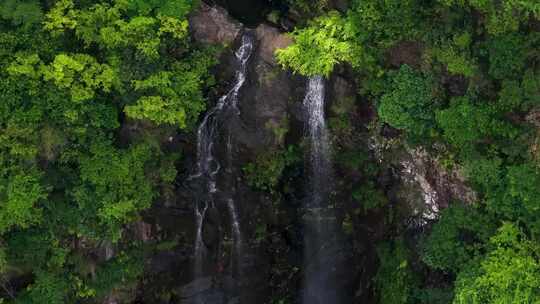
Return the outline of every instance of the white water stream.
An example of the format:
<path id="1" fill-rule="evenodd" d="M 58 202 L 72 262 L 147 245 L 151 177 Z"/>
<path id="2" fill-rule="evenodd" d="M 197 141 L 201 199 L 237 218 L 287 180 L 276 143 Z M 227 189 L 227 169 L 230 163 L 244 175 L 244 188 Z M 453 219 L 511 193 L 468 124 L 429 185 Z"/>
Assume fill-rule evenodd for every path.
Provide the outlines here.
<path id="1" fill-rule="evenodd" d="M 336 289 L 331 286 L 332 274 L 337 269 L 328 252 L 333 235 L 333 227 L 335 223 L 334 211 L 330 202 L 330 194 L 332 189 L 333 173 L 331 159 L 331 145 L 325 119 L 325 85 L 323 77 L 319 76 L 309 78 L 306 96 L 303 102 L 307 120 L 307 138 L 309 142 L 309 154 L 307 158 L 308 194 L 304 205 L 305 211 L 304 219 L 305 231 L 304 237 L 305 253 L 305 268 L 303 304 L 334 304 L 338 302 Z"/>
<path id="2" fill-rule="evenodd" d="M 216 178 L 221 169 L 221 165 L 215 157 L 214 150 L 216 144 L 218 140 L 220 119 L 227 110 L 232 109 L 239 115 L 238 106 L 238 94 L 246 80 L 247 68 L 247 63 L 251 55 L 253 47 L 253 39 L 248 35 L 242 36 L 242 43 L 235 54 L 238 67 L 236 71 L 234 85 L 227 93 L 220 98 L 215 106 L 208 111 L 197 130 L 197 158 L 196 173 L 189 177 L 189 180 L 200 179 L 203 185 L 203 194 L 204 200 L 198 200 L 195 207 L 196 231 L 195 250 L 194 275 L 195 279 L 205 276 L 203 267 L 207 251 L 203 238 L 203 227 L 208 208 L 214 206 L 214 193 L 218 192 L 217 183 Z M 241 241 L 242 237 L 236 207 L 232 198 L 227 200 L 227 207 L 230 211 L 231 215 L 231 228 L 235 243 L 235 256 L 239 256 L 241 247 Z M 231 152 L 231 146 L 227 148 L 229 155 Z M 231 189 L 222 189 L 228 191 Z"/>

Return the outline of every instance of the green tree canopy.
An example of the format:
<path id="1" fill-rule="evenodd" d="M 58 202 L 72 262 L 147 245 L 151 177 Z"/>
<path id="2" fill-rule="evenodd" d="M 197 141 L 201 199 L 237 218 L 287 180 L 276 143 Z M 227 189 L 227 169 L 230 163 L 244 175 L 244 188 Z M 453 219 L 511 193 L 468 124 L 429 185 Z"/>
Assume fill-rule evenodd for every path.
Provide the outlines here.
<path id="1" fill-rule="evenodd" d="M 378 113 L 381 120 L 398 129 L 404 130 L 415 136 L 429 135 L 434 125 L 434 113 L 433 111 L 436 106 L 433 83 L 431 78 L 413 70 L 410 66 L 404 65 L 390 77 L 388 89 L 381 97 L 378 109 Z"/>
<path id="2" fill-rule="evenodd" d="M 331 11 L 327 15 L 316 18 L 312 22 L 308 27 L 294 31 L 292 34 L 295 43 L 287 48 L 283 49 L 277 50 L 276 55 L 279 63 L 285 67 L 290 68 L 294 71 L 306 76 L 322 75 L 327 76 L 333 71 L 335 65 L 344 62 L 348 62 L 355 66 L 360 65 L 363 61 L 368 60 L 363 52 L 362 46 L 354 43 L 355 36 L 358 34 L 354 26 L 351 24 L 336 11 Z"/>
<path id="3" fill-rule="evenodd" d="M 465 270 L 459 275 L 456 284 L 456 294 L 453 304 L 469 304 L 492 303 L 496 304 L 511 303 L 537 303 L 540 299 L 540 245 L 528 239 L 518 227 L 510 223 L 504 223 L 495 235 L 490 239 L 489 244 L 492 248 L 488 254 L 473 268 Z"/>

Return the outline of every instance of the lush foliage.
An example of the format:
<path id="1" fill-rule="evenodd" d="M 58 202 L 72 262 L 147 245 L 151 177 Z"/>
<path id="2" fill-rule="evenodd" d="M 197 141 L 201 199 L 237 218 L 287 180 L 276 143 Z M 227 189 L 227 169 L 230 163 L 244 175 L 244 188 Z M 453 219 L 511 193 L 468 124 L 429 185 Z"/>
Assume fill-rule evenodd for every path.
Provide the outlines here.
<path id="1" fill-rule="evenodd" d="M 482 259 L 479 264 L 460 273 L 456 282 L 456 296 L 454 300 L 455 304 L 476 303 L 534 303 L 540 301 L 540 266 L 539 262 L 540 252 L 539 244 L 528 239 L 520 229 L 513 224 L 505 223 L 499 229 L 497 233 L 489 240 L 490 250 Z"/>
<path id="2" fill-rule="evenodd" d="M 428 225 L 419 244 L 421 251 L 419 260 L 405 254 L 403 238 L 411 234 L 406 227 L 392 227 L 395 239 L 378 251 L 381 263 L 375 282 L 381 303 L 535 303 L 539 301 L 538 276 L 538 240 L 540 236 L 539 192 L 540 178 L 538 115 L 540 103 L 540 39 L 537 26 L 540 19 L 540 5 L 538 1 L 488 0 L 391 1 L 359 0 L 350 2 L 348 12 L 324 14 L 293 33 L 295 44 L 277 53 L 278 60 L 286 67 L 305 75 L 321 74 L 329 76 L 339 64 L 348 63 L 358 84 L 362 101 L 368 101 L 376 107 L 379 126 L 401 140 L 409 147 L 420 145 L 454 169 L 461 169 L 477 195 L 475 201 L 466 206 L 458 202 L 451 203 L 449 208 L 441 212 L 437 221 Z M 355 201 L 369 202 L 369 196 L 379 201 L 372 178 L 363 178 L 350 194 Z M 355 154 L 341 152 L 345 158 L 344 164 L 352 164 Z M 342 138 L 335 140 L 340 148 L 356 151 L 358 147 L 341 145 Z M 346 121 L 334 130 L 352 129 L 350 121 Z M 415 261 L 419 265 L 413 269 L 405 261 Z M 396 212 L 391 202 L 387 212 Z M 354 215 L 349 215 L 347 221 L 354 221 Z M 384 203 L 374 209 L 384 209 Z M 417 282 L 407 279 L 416 276 Z M 355 55 L 349 57 L 340 51 Z"/>
<path id="3" fill-rule="evenodd" d="M 379 303 L 384 304 L 403 304 L 410 303 L 416 279 L 415 275 L 411 268 L 410 261 L 410 252 L 406 246 L 403 239 L 397 239 L 396 241 L 383 244 L 378 247 L 378 255 L 381 262 L 378 272 L 374 279 L 376 286 L 380 295 Z"/>
<path id="4" fill-rule="evenodd" d="M 113 292 L 120 293 L 141 277 L 144 255 L 137 244 L 126 234 L 131 224 L 163 194 L 162 190 L 172 186 L 176 176 L 174 165 L 177 155 L 163 148 L 160 133 L 166 130 L 183 132 L 191 131 L 200 113 L 205 110 L 204 90 L 214 82 L 207 69 L 216 63 L 216 49 L 190 44 L 187 16 L 195 4 L 191 0 L 157 1 L 60 1 L 8 0 L 0 3 L 0 266 L 3 290 L 1 294 L 14 303 L 100 303 Z M 112 256 L 100 254 L 100 249 L 113 252 Z"/>
<path id="5" fill-rule="evenodd" d="M 299 161 L 300 160 L 298 152 L 294 146 L 290 146 L 286 149 L 274 151 L 273 150 L 260 154 L 254 162 L 248 164 L 243 168 L 247 178 L 248 184 L 256 189 L 273 192 L 278 184 L 285 168 Z"/>
<path id="6" fill-rule="evenodd" d="M 357 34 L 354 28 L 349 25 L 337 12 L 333 11 L 326 15 L 317 18 L 313 20 L 309 27 L 297 30 L 291 34 L 296 43 L 286 49 L 278 50 L 276 54 L 280 64 L 286 67 L 292 68 L 292 70 L 306 76 L 321 75 L 329 76 L 335 65 L 341 62 L 350 62 L 358 66 L 362 61 L 362 46 L 351 43 L 351 41 Z"/>
<path id="7" fill-rule="evenodd" d="M 425 242 L 422 258 L 427 265 L 435 269 L 458 272 L 460 270 L 468 267 L 467 262 L 483 249 L 483 242 L 487 241 L 489 237 L 493 232 L 493 224 L 483 215 L 476 210 L 462 206 L 456 205 L 443 211 L 439 221 Z"/>
<path id="8" fill-rule="evenodd" d="M 378 112 L 380 118 L 395 128 L 405 130 L 411 134 L 417 136 L 428 136 L 434 124 L 434 114 L 433 110 L 436 109 L 434 98 L 434 90 L 430 78 L 417 73 L 407 65 L 403 65 L 397 74 L 391 76 L 390 85 L 385 94 L 381 96 Z"/>
<path id="9" fill-rule="evenodd" d="M 358 0 L 342 1 L 274 0 L 288 7 L 274 16 L 274 25 L 298 27 L 289 34 L 295 43 L 275 53 L 279 65 L 305 76 L 321 75 L 337 81 L 330 83 L 331 108 L 329 122 L 335 149 L 336 189 L 330 196 L 351 246 L 369 255 L 371 238 L 385 241 L 375 249 L 380 266 L 370 285 L 382 304 L 519 304 L 540 303 L 540 3 L 536 0 Z M 206 107 L 207 89 L 215 83 L 209 69 L 217 63 L 218 48 L 194 43 L 190 36 L 188 17 L 198 0 L 4 0 L 0 2 L 0 280 L 0 303 L 102 303 L 145 282 L 145 256 L 154 246 L 137 242 L 133 228 L 153 204 L 167 199 L 182 182 L 177 180 L 178 142 L 169 134 L 180 133 L 180 141 L 193 138 L 194 125 Z M 396 190 L 401 164 L 391 163 L 384 154 L 385 144 L 399 146 L 402 152 L 420 147 L 439 160 L 476 193 L 468 203 L 452 201 L 435 217 L 417 230 Z M 302 179 L 301 156 L 294 134 L 280 123 L 269 124 L 277 143 L 246 163 L 238 180 L 273 198 L 272 207 L 293 209 L 303 191 L 286 178 Z M 271 263 L 288 264 L 271 281 L 278 281 L 283 291 L 298 285 L 299 268 L 289 265 L 301 248 L 299 219 L 271 216 L 271 225 L 255 215 L 248 224 L 255 228 L 253 245 L 270 244 L 279 248 Z M 333 96 L 349 89 L 358 91 L 347 96 Z M 160 249 L 176 246 L 176 241 L 162 243 Z M 205 229 L 205 237 L 220 234 Z M 184 238 L 184 230 L 173 237 Z M 345 78 L 355 85 L 342 84 Z"/>

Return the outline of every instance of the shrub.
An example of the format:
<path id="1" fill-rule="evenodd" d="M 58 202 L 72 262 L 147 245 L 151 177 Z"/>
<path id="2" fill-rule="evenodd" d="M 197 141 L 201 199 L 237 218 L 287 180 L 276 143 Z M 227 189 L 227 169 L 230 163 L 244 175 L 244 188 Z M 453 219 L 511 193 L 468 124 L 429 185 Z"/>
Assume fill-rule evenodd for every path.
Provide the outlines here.
<path id="1" fill-rule="evenodd" d="M 410 252 L 403 239 L 399 238 L 393 241 L 395 242 L 383 243 L 377 247 L 377 252 L 380 262 L 380 266 L 374 279 L 377 292 L 379 296 L 379 304 L 405 304 L 410 303 L 414 291 L 418 284 L 417 279 L 411 268 L 410 261 Z"/>
<path id="2" fill-rule="evenodd" d="M 480 251 L 483 245 L 482 241 L 486 241 L 493 232 L 492 224 L 489 219 L 470 207 L 461 206 L 456 204 L 442 211 L 440 219 L 434 226 L 432 231 L 423 244 L 422 260 L 432 268 L 457 273 L 471 261 Z"/>
<path id="3" fill-rule="evenodd" d="M 295 43 L 287 48 L 275 51 L 279 63 L 283 66 L 291 69 L 296 72 L 306 76 L 322 75 L 327 76 L 333 71 L 334 66 L 342 62 L 348 62 L 355 66 L 359 65 L 363 56 L 361 46 L 354 43 L 356 32 L 352 25 L 336 11 L 331 11 L 327 15 L 319 17 L 312 21 L 308 27 L 295 30 L 292 34 Z"/>
<path id="4" fill-rule="evenodd" d="M 266 191 L 273 193 L 280 179 L 285 168 L 290 165 L 301 160 L 297 150 L 293 146 L 289 146 L 286 150 L 273 150 L 260 154 L 255 161 L 255 162 L 247 164 L 243 169 L 249 185 L 256 189 Z"/>
<path id="5" fill-rule="evenodd" d="M 456 281 L 456 295 L 453 304 L 500 303 L 538 303 L 540 299 L 540 246 L 527 238 L 514 224 L 506 223 L 499 228 L 498 233 L 489 240 L 492 250 L 474 266 L 461 272 Z"/>
<path id="6" fill-rule="evenodd" d="M 433 91 L 433 82 L 431 78 L 415 71 L 407 65 L 403 65 L 397 73 L 393 74 L 390 78 L 387 93 L 383 94 L 378 105 L 378 114 L 383 121 L 395 128 L 407 131 L 411 135 L 415 137 L 422 137 L 429 136 L 434 126 L 434 111 L 436 107 Z"/>

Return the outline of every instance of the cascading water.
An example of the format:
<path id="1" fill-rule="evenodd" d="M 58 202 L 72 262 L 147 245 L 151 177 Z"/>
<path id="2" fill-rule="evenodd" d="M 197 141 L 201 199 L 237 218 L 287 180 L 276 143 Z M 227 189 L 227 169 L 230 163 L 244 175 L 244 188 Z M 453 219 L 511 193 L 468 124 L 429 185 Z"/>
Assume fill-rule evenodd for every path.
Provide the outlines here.
<path id="1" fill-rule="evenodd" d="M 311 194 L 309 203 L 312 208 L 322 208 L 325 199 L 325 195 L 328 195 L 332 172 L 331 159 L 331 151 L 325 119 L 325 90 L 324 79 L 320 76 L 314 76 L 309 79 L 307 92 L 303 103 L 308 116 L 308 120 L 307 124 L 309 141 L 310 141 L 309 170 L 311 170 L 310 182 Z"/>
<path id="2" fill-rule="evenodd" d="M 202 230 L 203 224 L 206 214 L 208 207 L 208 203 L 204 202 L 202 209 L 198 202 L 195 209 L 196 225 L 197 225 L 196 232 L 195 249 L 194 247 L 195 253 L 195 261 L 194 265 L 195 271 L 195 277 L 203 272 L 203 259 L 206 254 L 206 248 L 203 241 L 202 236 Z"/>
<path id="3" fill-rule="evenodd" d="M 234 199 L 230 196 L 227 200 L 227 206 L 229 211 L 231 223 L 231 232 L 233 244 L 233 254 L 231 254 L 231 275 L 235 269 L 237 275 L 241 274 L 242 241 L 242 237 L 238 213 Z M 233 148 L 231 135 L 229 135 L 227 142 L 227 173 L 232 177 L 234 173 L 234 168 L 232 160 Z M 236 268 L 232 266 L 236 264 Z M 232 186 L 234 192 L 234 186 Z"/>
<path id="4" fill-rule="evenodd" d="M 214 155 L 214 149 L 219 137 L 219 124 L 225 114 L 229 110 L 234 110 L 236 115 L 240 113 L 237 106 L 238 100 L 238 94 L 246 79 L 247 67 L 247 63 L 251 55 L 253 47 L 253 38 L 248 34 L 243 35 L 241 45 L 235 54 L 238 66 L 235 76 L 234 86 L 224 95 L 220 98 L 215 106 L 208 111 L 197 130 L 197 156 L 196 173 L 190 176 L 189 180 L 198 179 L 201 185 L 202 193 L 197 198 L 195 209 L 196 229 L 194 272 L 194 277 L 197 278 L 204 276 L 204 264 L 207 253 L 207 249 L 203 240 L 203 227 L 208 208 L 214 207 L 214 194 L 218 191 L 216 178 L 221 169 L 221 165 Z M 236 207 L 232 198 L 227 199 L 227 206 L 231 212 L 232 233 L 235 239 L 235 244 L 241 243 L 240 227 Z M 227 147 L 228 154 L 232 153 L 231 147 Z M 240 245 L 235 245 L 236 250 L 240 249 Z M 232 189 L 224 189 L 223 193 Z M 232 193 L 227 196 L 232 197 Z M 234 255 L 238 255 L 237 251 Z"/>
<path id="5" fill-rule="evenodd" d="M 305 204 L 304 226 L 305 230 L 304 238 L 305 244 L 305 270 L 303 304 L 335 304 L 339 302 L 336 288 L 332 286 L 334 282 L 332 275 L 337 267 L 328 251 L 334 238 L 335 216 L 329 198 L 332 187 L 333 176 L 331 161 L 331 148 L 325 120 L 325 86 L 323 77 L 319 76 L 309 78 L 306 96 L 303 102 L 307 117 L 307 135 L 309 142 L 309 154 L 307 158 L 307 169 L 309 173 L 308 195 Z"/>
<path id="6" fill-rule="evenodd" d="M 235 265 L 236 263 L 236 269 L 234 269 L 237 272 L 237 276 L 241 274 L 241 261 L 240 261 L 242 254 L 242 238 L 238 216 L 234 201 L 231 197 L 227 201 L 228 208 L 230 213 L 231 221 L 231 229 L 232 231 L 234 248 L 233 253 L 231 256 L 231 266 Z M 233 271 L 233 268 L 231 267 L 231 272 Z"/>

